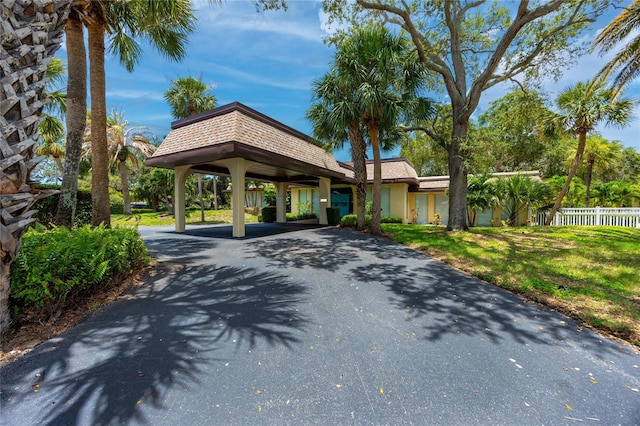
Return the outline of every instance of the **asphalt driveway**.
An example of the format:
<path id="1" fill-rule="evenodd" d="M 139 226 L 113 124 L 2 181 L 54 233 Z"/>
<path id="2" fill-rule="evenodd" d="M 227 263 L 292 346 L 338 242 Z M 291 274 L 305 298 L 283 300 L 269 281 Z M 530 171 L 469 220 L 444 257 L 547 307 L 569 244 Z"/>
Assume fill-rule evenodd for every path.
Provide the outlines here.
<path id="1" fill-rule="evenodd" d="M 164 425 L 397 424 L 640 425 L 640 358 L 635 350 L 584 329 L 566 317 L 459 272 L 417 252 L 382 239 L 339 229 L 301 226 L 282 228 L 248 224 L 246 239 L 231 239 L 224 227 L 190 228 L 186 234 L 174 234 L 170 228 L 140 228 L 146 243 L 158 259 L 155 275 L 126 297 L 97 312 L 89 320 L 1 369 L 1 425 L 55 424 L 60 425 L 137 424 Z"/>

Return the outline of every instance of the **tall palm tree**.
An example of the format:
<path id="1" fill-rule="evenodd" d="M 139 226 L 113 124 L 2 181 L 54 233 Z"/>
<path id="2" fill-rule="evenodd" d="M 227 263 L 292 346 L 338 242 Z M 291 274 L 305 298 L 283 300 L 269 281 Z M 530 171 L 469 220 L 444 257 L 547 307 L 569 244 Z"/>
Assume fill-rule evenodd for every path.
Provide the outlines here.
<path id="1" fill-rule="evenodd" d="M 356 184 L 356 204 L 357 230 L 363 230 L 365 226 L 367 177 L 366 162 L 366 144 L 361 127 L 361 117 L 356 108 L 356 102 L 352 88 L 340 80 L 340 76 L 333 70 L 321 79 L 313 82 L 313 92 L 314 102 L 305 116 L 313 122 L 313 135 L 324 141 L 327 148 L 331 150 L 342 148 L 345 141 L 349 140 Z"/>
<path id="2" fill-rule="evenodd" d="M 131 72 L 143 53 L 138 40 L 146 40 L 168 59 L 180 60 L 186 53 L 187 34 L 195 28 L 192 5 L 189 0 L 166 0 L 162 1 L 132 0 L 127 2 L 110 0 L 76 0 L 70 24 L 74 26 L 73 38 L 68 38 L 68 52 L 84 51 L 84 39 L 80 37 L 83 25 L 87 27 L 88 37 L 91 89 L 91 109 L 93 113 L 92 128 L 93 147 L 92 166 L 92 223 L 96 225 L 103 223 L 109 226 L 108 170 L 109 166 L 106 131 L 106 107 L 104 57 L 106 46 L 110 53 L 116 55 L 127 70 Z M 82 52 L 83 60 L 79 58 L 80 54 L 74 56 L 74 60 L 69 59 L 69 74 L 71 80 L 72 72 L 80 74 L 86 67 L 85 56 Z M 78 111 L 73 117 L 77 129 L 74 137 L 83 133 L 85 116 Z M 81 143 L 71 143 L 68 137 L 67 144 L 67 161 L 69 161 L 69 149 L 80 149 Z M 86 112 L 86 85 L 83 95 L 84 107 Z M 107 46 L 105 43 L 105 32 L 109 34 Z M 68 88 L 67 94 L 71 97 L 71 92 Z M 79 86 L 79 80 L 75 80 Z"/>
<path id="3" fill-rule="evenodd" d="M 9 332 L 10 316 L 8 304 L 10 292 L 10 277 L 11 267 L 17 256 L 21 243 L 22 235 L 29 225 L 35 221 L 33 205 L 43 194 L 33 188 L 29 174 L 39 161 L 33 151 L 38 139 L 38 125 L 44 107 L 43 92 L 45 88 L 47 64 L 60 46 L 70 5 L 68 0 L 16 0 L 12 2 L 0 2 L 0 15 L 2 19 L 2 36 L 0 40 L 0 70 L 2 109 L 0 116 L 0 201 L 2 212 L 0 216 L 0 334 L 4 335 Z"/>
<path id="4" fill-rule="evenodd" d="M 633 101 L 625 98 L 613 99 L 612 90 L 605 87 L 603 81 L 596 81 L 592 82 L 580 82 L 560 93 L 556 101 L 557 107 L 562 114 L 553 114 L 548 117 L 548 121 L 554 126 L 571 131 L 578 135 L 578 146 L 572 165 L 566 180 L 548 216 L 545 225 L 550 225 L 555 214 L 562 204 L 563 199 L 566 194 L 572 179 L 581 163 L 586 144 L 587 134 L 593 130 L 596 125 L 603 122 L 607 125 L 622 127 L 628 124 L 633 108 Z"/>
<path id="5" fill-rule="evenodd" d="M 624 88 L 629 83 L 640 75 L 640 31 L 640 0 L 633 0 L 631 4 L 627 7 L 599 33 L 594 43 L 594 48 L 600 47 L 600 54 L 603 55 L 618 46 L 628 35 L 635 34 L 620 50 L 609 63 L 607 63 L 599 73 L 598 76 L 602 78 L 607 79 L 616 73 L 613 83 L 613 90 L 612 95 L 617 96 Z"/>
<path id="6" fill-rule="evenodd" d="M 124 207 L 124 214 L 132 214 L 128 182 L 129 166 L 133 170 L 137 170 L 139 166 L 138 156 L 146 157 L 150 156 L 155 149 L 150 137 L 150 133 L 141 127 L 129 127 L 128 121 L 124 120 L 124 113 L 112 109 L 107 119 L 107 134 L 109 161 L 111 167 L 117 168 L 120 176 Z M 87 135 L 87 140 L 85 154 L 89 156 L 93 157 L 92 140 L 92 136 L 89 131 Z"/>
<path id="7" fill-rule="evenodd" d="M 218 99 L 211 92 L 214 86 L 213 84 L 208 85 L 202 81 L 202 76 L 198 79 L 190 76 L 180 78 L 171 81 L 172 85 L 164 94 L 164 97 L 171 106 L 173 118 L 181 119 L 215 108 Z M 205 222 L 204 204 L 202 191 L 203 185 L 202 178 L 202 174 L 198 173 L 198 188 L 200 201 L 201 215 L 201 221 Z M 214 206 L 217 210 L 217 187 L 214 176 Z"/>
<path id="8" fill-rule="evenodd" d="M 586 188 L 585 201 L 585 207 L 590 207 L 591 188 L 594 170 L 599 171 L 605 170 L 615 161 L 619 158 L 621 152 L 618 144 L 611 143 L 599 135 L 593 135 L 587 138 L 584 156 L 586 159 L 585 184 Z"/>
<path id="9" fill-rule="evenodd" d="M 361 119 L 361 124 L 367 129 L 374 160 L 373 207 L 372 213 L 371 233 L 378 236 L 381 232 L 380 220 L 381 216 L 381 181 L 380 133 L 394 134 L 391 130 L 396 127 L 403 113 L 423 103 L 418 102 L 417 94 L 424 83 L 424 68 L 408 50 L 404 39 L 390 33 L 383 25 L 371 25 L 357 30 L 350 36 L 339 42 L 334 64 L 337 75 L 349 87 L 354 91 L 355 108 Z"/>
<path id="10" fill-rule="evenodd" d="M 77 199 L 78 178 L 82 153 L 83 135 L 84 136 L 87 111 L 87 62 L 83 26 L 83 22 L 88 13 L 89 1 L 74 1 L 71 7 L 65 30 L 68 73 L 66 95 L 66 125 L 65 160 L 58 204 L 55 221 L 57 225 L 69 227 L 73 224 Z"/>

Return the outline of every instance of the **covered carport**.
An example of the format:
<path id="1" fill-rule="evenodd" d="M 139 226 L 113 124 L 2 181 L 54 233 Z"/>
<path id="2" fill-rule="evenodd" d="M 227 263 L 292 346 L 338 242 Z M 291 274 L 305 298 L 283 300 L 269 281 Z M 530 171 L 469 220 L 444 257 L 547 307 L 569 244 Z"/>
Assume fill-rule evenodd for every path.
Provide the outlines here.
<path id="1" fill-rule="evenodd" d="M 320 224 L 327 224 L 326 207 L 331 206 L 331 183 L 353 183 L 350 170 L 341 166 L 335 158 L 310 137 L 240 103 L 236 102 L 172 123 L 170 132 L 153 155 L 145 161 L 148 166 L 175 169 L 174 202 L 175 206 L 176 232 L 185 232 L 185 185 L 187 177 L 192 173 L 211 174 L 230 177 L 232 182 L 233 237 L 245 237 L 244 207 L 245 189 L 245 179 L 273 182 L 277 193 L 277 222 L 286 222 L 286 192 L 290 184 L 300 184 L 318 187 L 320 195 Z"/>

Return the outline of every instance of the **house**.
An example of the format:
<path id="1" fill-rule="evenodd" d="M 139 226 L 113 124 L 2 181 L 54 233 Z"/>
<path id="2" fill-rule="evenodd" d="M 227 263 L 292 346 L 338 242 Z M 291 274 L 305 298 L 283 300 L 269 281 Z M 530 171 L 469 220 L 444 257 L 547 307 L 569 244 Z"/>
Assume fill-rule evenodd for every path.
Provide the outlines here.
<path id="1" fill-rule="evenodd" d="M 316 141 L 308 136 L 238 102 L 230 104 L 172 123 L 171 130 L 154 154 L 145 161 L 148 166 L 175 169 L 175 211 L 177 232 L 185 232 L 185 182 L 190 173 L 212 174 L 231 177 L 232 184 L 233 237 L 245 236 L 244 221 L 245 179 L 274 183 L 276 190 L 276 222 L 286 222 L 285 205 L 286 192 L 291 191 L 291 206 L 295 210 L 303 203 L 315 211 L 321 224 L 327 224 L 326 208 L 331 206 L 339 208 L 342 215 L 356 211 L 355 184 L 352 164 L 339 162 Z M 382 215 L 402 218 L 404 223 L 433 223 L 437 214 L 445 224 L 448 214 L 448 200 L 446 194 L 448 176 L 419 177 L 410 162 L 403 158 L 382 159 Z M 371 186 L 373 178 L 373 165 L 370 161 L 366 166 L 369 185 L 367 198 L 371 199 Z M 500 217 L 499 210 L 482 215 L 483 224 L 490 218 Z"/>

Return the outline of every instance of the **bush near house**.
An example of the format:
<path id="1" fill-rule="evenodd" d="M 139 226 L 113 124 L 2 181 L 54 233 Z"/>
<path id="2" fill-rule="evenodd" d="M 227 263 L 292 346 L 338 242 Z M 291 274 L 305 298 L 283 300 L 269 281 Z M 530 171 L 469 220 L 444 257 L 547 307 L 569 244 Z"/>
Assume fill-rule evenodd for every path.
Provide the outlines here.
<path id="1" fill-rule="evenodd" d="M 27 310 L 35 312 L 34 316 L 39 320 L 44 321 L 64 307 L 64 303 L 70 296 L 87 294 L 99 287 L 109 285 L 115 278 L 124 274 L 129 274 L 148 264 L 149 259 L 146 247 L 136 229 L 130 228 L 107 229 L 103 227 L 92 228 L 87 226 L 70 230 L 63 227 L 55 227 L 47 230 L 41 225 L 27 231 L 22 237 L 22 247 L 11 271 L 11 294 L 10 301 L 14 317 Z"/>
<path id="2" fill-rule="evenodd" d="M 356 227 L 357 223 L 357 215 L 353 214 L 349 214 L 342 217 L 340 221 L 340 227 Z M 398 224 L 402 224 L 403 222 L 402 218 L 399 217 L 383 216 L 381 218 L 381 223 L 385 223 L 389 224 L 393 223 Z M 371 216 L 366 214 L 365 219 L 365 226 L 368 227 L 371 225 Z"/>
<path id="3" fill-rule="evenodd" d="M 303 212 L 298 214 L 290 213 L 286 213 L 286 220 L 289 221 L 295 221 L 300 220 L 313 219 L 317 218 L 316 214 L 312 212 Z"/>
<path id="4" fill-rule="evenodd" d="M 276 221 L 277 216 L 276 207 L 268 206 L 262 208 L 262 221 L 265 223 L 272 223 Z"/>

